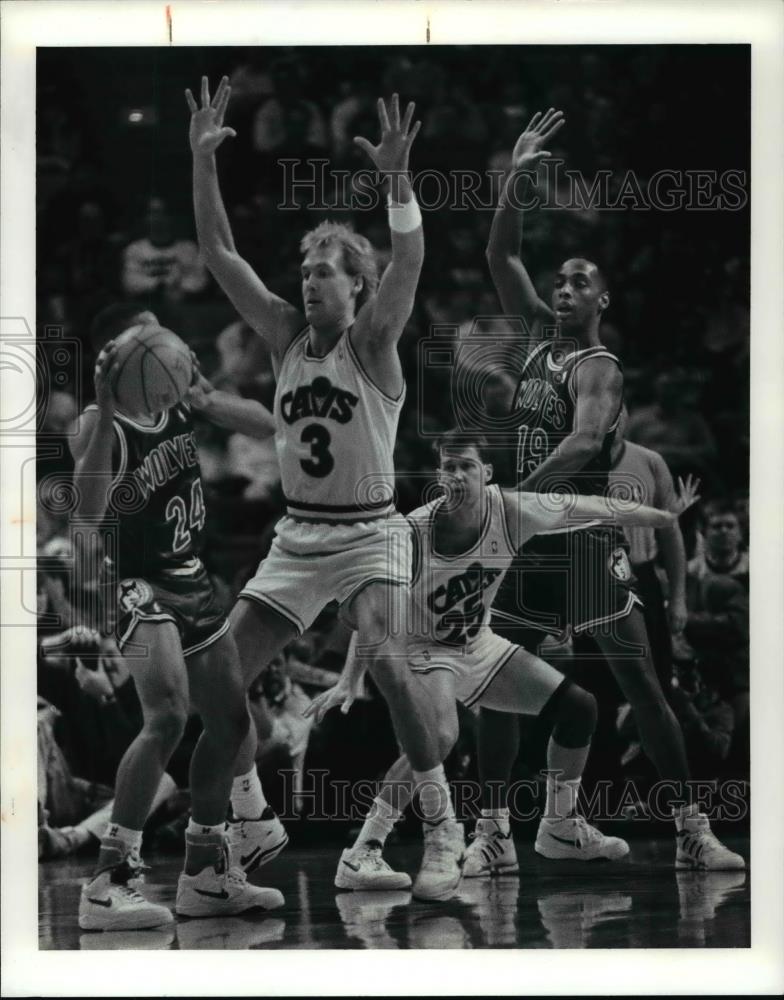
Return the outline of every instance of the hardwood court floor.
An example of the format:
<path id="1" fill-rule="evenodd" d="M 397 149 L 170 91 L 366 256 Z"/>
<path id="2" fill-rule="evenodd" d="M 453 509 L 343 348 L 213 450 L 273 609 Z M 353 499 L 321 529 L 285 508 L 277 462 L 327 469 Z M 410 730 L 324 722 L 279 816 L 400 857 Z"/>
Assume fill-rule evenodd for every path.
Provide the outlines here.
<path id="1" fill-rule="evenodd" d="M 621 862 L 561 862 L 545 860 L 535 854 L 531 843 L 519 843 L 520 876 L 464 880 L 453 900 L 441 903 L 412 902 L 410 892 L 339 892 L 332 885 L 340 847 L 290 848 L 252 878 L 282 890 L 286 906 L 270 914 L 179 921 L 169 929 L 123 932 L 81 933 L 76 920 L 80 885 L 92 868 L 92 859 L 70 859 L 39 864 L 39 940 L 41 949 L 234 949 L 587 948 L 746 947 L 750 946 L 750 893 L 748 872 L 675 872 L 673 839 L 632 840 L 630 857 Z M 173 908 L 180 858 L 145 856 L 145 862 L 152 865 L 144 891 L 151 898 Z M 421 851 L 413 842 L 392 846 L 386 854 L 392 866 L 416 872 Z M 748 838 L 726 837 L 726 845 L 749 858 Z"/>

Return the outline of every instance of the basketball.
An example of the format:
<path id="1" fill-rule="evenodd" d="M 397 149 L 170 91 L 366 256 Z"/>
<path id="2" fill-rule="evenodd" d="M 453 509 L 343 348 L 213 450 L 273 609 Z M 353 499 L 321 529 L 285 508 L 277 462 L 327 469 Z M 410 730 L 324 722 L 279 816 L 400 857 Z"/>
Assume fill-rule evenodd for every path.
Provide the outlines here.
<path id="1" fill-rule="evenodd" d="M 115 341 L 117 349 L 112 389 L 119 408 L 129 414 L 153 415 L 170 408 L 182 400 L 191 382 L 192 374 L 191 352 L 185 343 L 171 331 L 156 325 L 140 325 L 126 331 Z"/>

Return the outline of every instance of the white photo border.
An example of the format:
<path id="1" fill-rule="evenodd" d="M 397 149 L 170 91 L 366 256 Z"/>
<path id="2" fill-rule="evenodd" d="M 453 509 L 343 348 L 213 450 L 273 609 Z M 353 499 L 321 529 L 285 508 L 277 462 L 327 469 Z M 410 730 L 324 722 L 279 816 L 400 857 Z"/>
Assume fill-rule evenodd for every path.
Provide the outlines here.
<path id="1" fill-rule="evenodd" d="M 737 993 L 775 993 L 784 989 L 782 869 L 782 789 L 784 682 L 782 663 L 784 441 L 782 403 L 784 360 L 782 274 L 784 67 L 784 6 L 774 0 L 683 2 L 526 2 L 370 2 L 366 0 L 244 3 L 223 1 L 170 3 L 173 46 L 412 44 L 428 44 L 750 43 L 752 47 L 752 243 L 751 354 L 752 780 L 752 947 L 748 949 L 682 949 L 554 951 L 528 950 L 458 952 L 404 951 L 292 951 L 233 952 L 220 960 L 215 952 L 145 952 L 142 964 L 138 952 L 38 952 L 37 904 L 35 714 L 35 632 L 18 626 L 23 605 L 34 608 L 35 552 L 35 503 L 22 510 L 20 475 L 25 475 L 25 496 L 34 498 L 34 414 L 27 433 L 0 440 L 0 547 L 2 760 L 2 950 L 4 995 L 333 995 L 350 993 L 411 995 Z M 143 0 L 72 2 L 65 0 L 3 0 L 2 13 L 2 171 L 0 297 L 2 339 L 35 332 L 35 47 L 88 45 L 166 46 L 170 40 L 165 4 Z M 29 389 L 29 381 L 0 370 L 3 420 Z"/>

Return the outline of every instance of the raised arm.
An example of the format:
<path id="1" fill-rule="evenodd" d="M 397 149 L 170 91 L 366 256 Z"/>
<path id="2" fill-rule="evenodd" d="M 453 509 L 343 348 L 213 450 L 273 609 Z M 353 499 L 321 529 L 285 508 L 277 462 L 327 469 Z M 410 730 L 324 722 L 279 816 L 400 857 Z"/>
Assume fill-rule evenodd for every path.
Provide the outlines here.
<path id="1" fill-rule="evenodd" d="M 97 357 L 94 375 L 97 411 L 90 410 L 82 415 L 79 431 L 69 444 L 75 461 L 74 484 L 77 497 L 76 516 L 97 521 L 105 512 L 108 505 L 108 496 L 113 477 L 112 463 L 114 443 L 114 399 L 110 387 L 116 350 L 114 343 L 110 341 Z"/>
<path id="2" fill-rule="evenodd" d="M 200 249 L 206 265 L 239 313 L 254 330 L 264 338 L 276 358 L 280 358 L 293 337 L 305 326 L 304 316 L 299 310 L 270 291 L 248 263 L 237 252 L 219 188 L 215 152 L 225 138 L 236 135 L 233 129 L 222 125 L 231 92 L 227 76 L 222 79 L 214 96 L 210 101 L 207 77 L 202 77 L 200 109 L 190 90 L 186 90 L 186 98 L 191 114 L 189 138 L 193 157 L 193 189 L 195 220 Z"/>
<path id="3" fill-rule="evenodd" d="M 615 362 L 605 356 L 585 359 L 573 372 L 573 385 L 576 401 L 574 421 L 571 431 L 545 460 L 524 478 L 519 485 L 524 490 L 548 489 L 548 480 L 562 473 L 576 473 L 583 469 L 587 463 L 600 452 L 604 438 L 621 408 L 623 381 L 621 372 Z"/>
<path id="4" fill-rule="evenodd" d="M 554 318 L 551 310 L 539 297 L 521 258 L 521 247 L 523 232 L 523 204 L 538 164 L 551 155 L 543 146 L 551 139 L 564 123 L 562 113 L 551 108 L 543 115 L 538 111 L 517 141 L 512 154 L 512 167 L 505 180 L 498 207 L 493 220 L 486 255 L 492 278 L 504 311 L 510 315 L 521 316 L 533 334 L 535 326 Z"/>
<path id="5" fill-rule="evenodd" d="M 73 480 L 77 501 L 72 521 L 74 526 L 81 522 L 75 534 L 74 560 L 82 594 L 94 588 L 99 578 L 104 554 L 100 521 L 108 508 L 110 491 L 114 477 L 113 460 L 115 445 L 114 418 L 114 399 L 110 388 L 115 366 L 115 344 L 110 341 L 98 356 L 94 374 L 97 410 L 90 410 L 82 414 L 78 432 L 69 442 L 75 465 Z M 76 617 L 79 622 L 95 628 L 103 627 L 106 623 L 99 619 L 99 607 L 96 601 L 87 601 L 78 611 Z"/>
<path id="6" fill-rule="evenodd" d="M 267 439 L 275 434 L 275 424 L 273 415 L 263 404 L 256 400 L 248 399 L 217 389 L 204 377 L 195 364 L 194 369 L 194 381 L 188 392 L 188 401 L 193 408 L 211 422 L 244 435 L 262 440 Z"/>
<path id="7" fill-rule="evenodd" d="M 409 103 L 401 123 L 398 94 L 393 94 L 388 110 L 382 98 L 377 103 L 382 138 L 376 147 L 365 138 L 357 137 L 355 141 L 369 156 L 382 178 L 384 190 L 388 197 L 392 255 L 374 298 L 366 303 L 360 311 L 352 335 L 352 340 L 362 360 L 373 364 L 380 356 L 397 357 L 396 345 L 411 314 L 424 256 L 424 239 L 420 213 L 414 197 L 408 173 L 409 152 L 421 125 L 419 121 L 412 125 L 415 106 Z"/>

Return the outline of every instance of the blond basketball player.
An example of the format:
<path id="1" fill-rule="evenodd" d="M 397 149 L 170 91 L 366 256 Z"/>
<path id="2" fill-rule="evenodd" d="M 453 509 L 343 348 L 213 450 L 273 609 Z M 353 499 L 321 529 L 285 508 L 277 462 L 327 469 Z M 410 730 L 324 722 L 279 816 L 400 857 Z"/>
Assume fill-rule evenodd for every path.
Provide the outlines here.
<path id="1" fill-rule="evenodd" d="M 326 603 L 336 598 L 358 626 L 359 653 L 389 705 L 396 733 L 411 762 L 416 780 L 444 781 L 435 722 L 421 682 L 407 669 L 403 634 L 410 576 L 410 538 L 405 520 L 394 511 L 393 444 L 406 388 L 396 346 L 412 308 L 424 253 L 421 217 L 408 176 L 408 155 L 421 123 L 413 123 L 413 103 L 401 118 L 397 94 L 377 105 L 382 138 L 376 147 L 362 137 L 355 141 L 371 158 L 388 196 L 392 257 L 379 283 L 373 246 L 343 225 L 324 223 L 302 238 L 302 308 L 275 296 L 236 250 L 219 188 L 214 152 L 233 131 L 222 124 L 231 91 L 224 77 L 211 101 L 206 77 L 202 80 L 201 107 L 188 90 L 195 215 L 200 248 L 209 269 L 244 319 L 270 347 L 277 379 L 275 402 L 276 442 L 286 506 L 269 554 L 242 592 L 231 614 L 232 631 L 240 652 L 246 684 L 290 641 L 307 629 Z M 256 848 L 254 818 L 231 824 L 240 860 L 251 857 Z M 235 771 L 246 778 L 252 796 L 254 740 L 247 740 Z"/>

